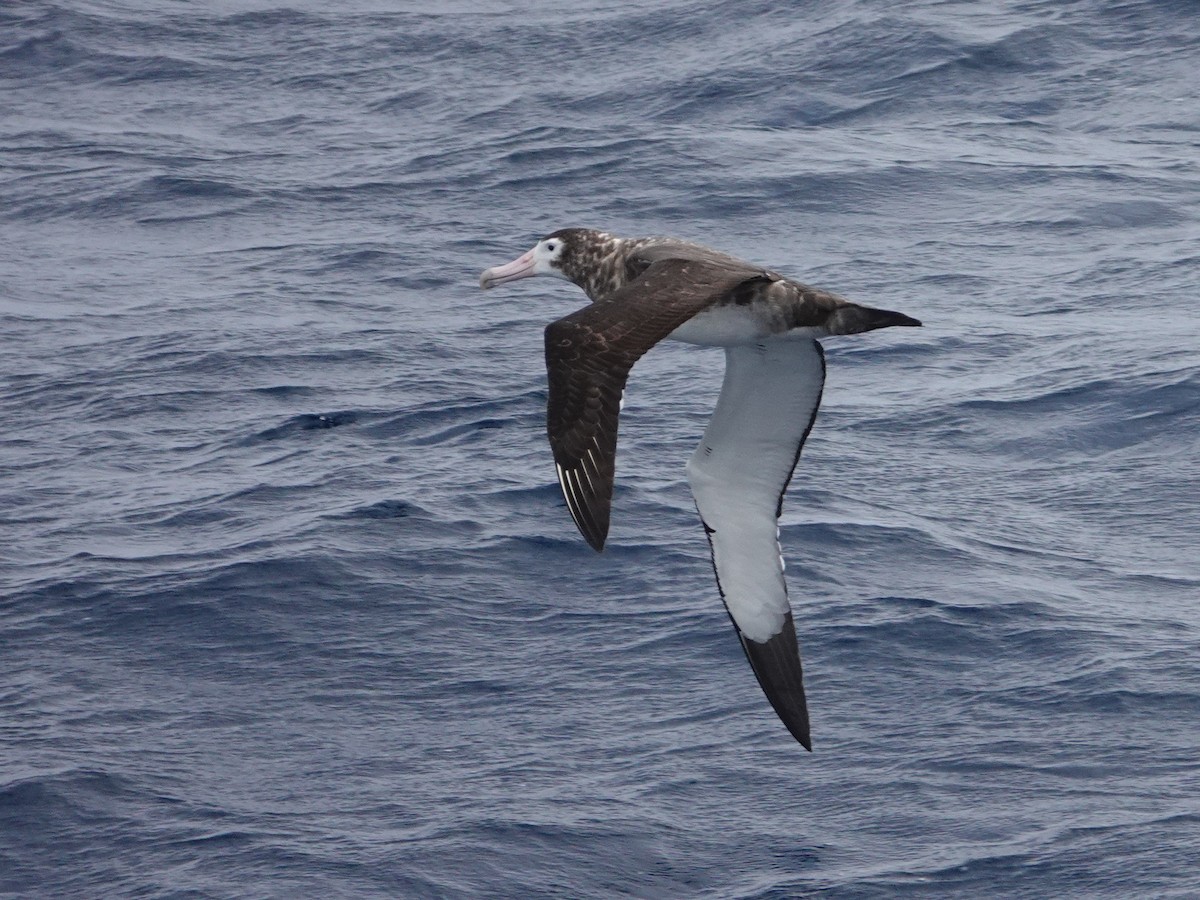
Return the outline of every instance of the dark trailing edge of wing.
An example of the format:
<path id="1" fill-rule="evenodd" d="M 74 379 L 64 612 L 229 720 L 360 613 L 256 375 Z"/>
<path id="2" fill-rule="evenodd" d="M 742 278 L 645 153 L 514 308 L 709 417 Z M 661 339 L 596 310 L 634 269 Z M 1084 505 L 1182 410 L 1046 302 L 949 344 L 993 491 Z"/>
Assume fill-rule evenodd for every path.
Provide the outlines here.
<path id="1" fill-rule="evenodd" d="M 823 388 L 826 377 L 827 367 L 823 345 L 818 341 L 813 340 L 813 344 L 819 359 L 821 374 L 821 390 L 811 411 L 804 431 L 796 447 L 791 469 L 777 499 L 776 506 L 776 517 L 777 521 L 782 515 L 783 501 L 808 438 L 815 424 L 823 396 Z"/>
<path id="2" fill-rule="evenodd" d="M 746 638 L 739 630 L 738 634 L 752 668 L 765 695 L 788 730 L 806 750 L 812 751 L 809 718 L 803 684 L 802 668 L 792 614 L 788 612 L 782 630 L 767 641 L 761 643 Z"/>

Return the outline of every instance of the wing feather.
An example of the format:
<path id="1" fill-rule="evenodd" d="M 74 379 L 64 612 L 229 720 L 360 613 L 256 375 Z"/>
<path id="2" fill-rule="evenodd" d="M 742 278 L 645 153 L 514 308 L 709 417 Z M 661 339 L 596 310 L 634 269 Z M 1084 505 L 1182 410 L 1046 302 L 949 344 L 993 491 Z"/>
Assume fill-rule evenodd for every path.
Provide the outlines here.
<path id="1" fill-rule="evenodd" d="M 812 339 L 779 340 L 727 348 L 726 374 L 716 409 L 688 466 L 689 482 L 710 543 L 719 590 L 752 667 L 768 699 L 790 732 L 808 749 L 812 749 L 800 656 L 787 592 L 778 537 L 778 522 L 783 496 L 817 412 L 824 383 L 824 360 L 821 345 Z"/>
<path id="2" fill-rule="evenodd" d="M 715 303 L 756 272 L 704 260 L 668 258 L 652 263 L 640 277 L 608 296 L 549 325 L 544 334 L 549 384 L 547 431 L 564 497 L 578 530 L 595 550 L 602 550 L 609 527 L 619 415 L 623 392 L 631 367 L 648 350 L 697 313 Z"/>

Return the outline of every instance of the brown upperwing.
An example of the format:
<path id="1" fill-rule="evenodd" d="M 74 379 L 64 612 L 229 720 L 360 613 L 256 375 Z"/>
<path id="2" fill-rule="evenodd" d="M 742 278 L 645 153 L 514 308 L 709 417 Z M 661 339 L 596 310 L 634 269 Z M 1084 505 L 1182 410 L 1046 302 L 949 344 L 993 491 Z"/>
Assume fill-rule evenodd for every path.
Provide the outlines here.
<path id="1" fill-rule="evenodd" d="M 620 403 L 630 369 L 644 353 L 697 313 L 712 305 L 744 281 L 769 280 L 761 270 L 702 260 L 673 258 L 653 262 L 640 277 L 609 295 L 549 325 L 544 332 L 549 382 L 547 429 L 563 493 L 572 516 L 582 535 L 595 550 L 602 551 L 609 527 Z"/>

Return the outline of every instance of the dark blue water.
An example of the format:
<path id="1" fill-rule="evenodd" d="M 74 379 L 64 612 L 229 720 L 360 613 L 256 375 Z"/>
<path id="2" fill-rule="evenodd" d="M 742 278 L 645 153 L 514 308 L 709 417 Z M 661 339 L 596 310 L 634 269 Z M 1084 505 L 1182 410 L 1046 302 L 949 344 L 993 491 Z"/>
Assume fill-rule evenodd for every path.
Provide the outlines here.
<path id="1" fill-rule="evenodd" d="M 0 6 L 0 893 L 32 897 L 1062 897 L 1200 896 L 1200 326 L 1200 25 L 1189 2 L 591 2 L 271 4 L 20 0 Z M 823 407 L 785 506 L 782 537 L 809 687 L 816 753 L 801 751 L 762 697 L 722 609 L 683 471 L 720 385 L 721 352 L 664 344 L 636 367 L 627 398 L 610 548 L 596 556 L 577 534 L 561 500 L 543 430 L 542 328 L 583 301 L 571 286 L 541 279 L 482 294 L 477 274 L 567 224 L 698 239 L 863 302 L 920 317 L 926 328 L 828 340 L 829 375 Z"/>

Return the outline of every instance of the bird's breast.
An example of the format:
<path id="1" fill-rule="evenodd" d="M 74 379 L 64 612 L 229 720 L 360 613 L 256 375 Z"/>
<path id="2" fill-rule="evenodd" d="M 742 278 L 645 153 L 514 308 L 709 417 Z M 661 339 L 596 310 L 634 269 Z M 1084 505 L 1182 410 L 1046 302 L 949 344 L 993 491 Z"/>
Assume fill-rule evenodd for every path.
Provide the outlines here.
<path id="1" fill-rule="evenodd" d="M 752 343 L 770 335 L 769 324 L 751 306 L 722 305 L 703 310 L 668 335 L 670 339 L 703 346 L 730 346 Z"/>
<path id="2" fill-rule="evenodd" d="M 702 311 L 669 334 L 670 339 L 698 345 L 727 347 L 756 343 L 768 339 L 810 339 L 825 336 L 829 330 L 816 326 L 797 327 L 785 308 L 773 303 L 764 302 L 744 305 L 728 304 L 718 305 Z"/>

